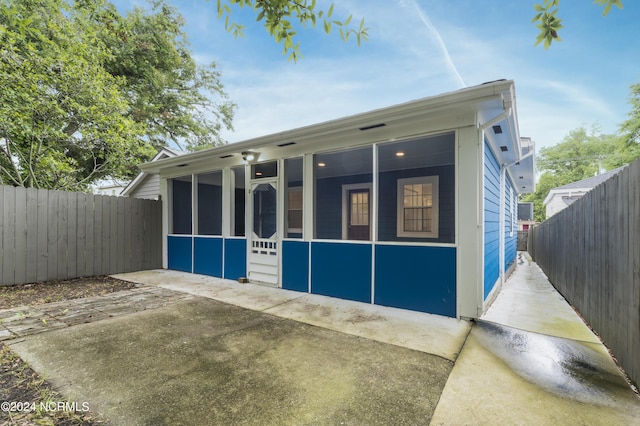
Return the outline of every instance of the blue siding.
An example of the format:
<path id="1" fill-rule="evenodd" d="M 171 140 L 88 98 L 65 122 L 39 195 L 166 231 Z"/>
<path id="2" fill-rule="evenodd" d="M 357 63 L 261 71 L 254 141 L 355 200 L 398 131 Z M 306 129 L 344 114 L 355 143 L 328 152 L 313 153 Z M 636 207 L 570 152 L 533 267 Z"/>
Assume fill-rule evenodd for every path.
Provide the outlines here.
<path id="1" fill-rule="evenodd" d="M 508 174 L 506 180 L 505 209 L 505 258 L 504 270 L 506 271 L 515 261 L 517 254 L 517 234 L 515 225 L 512 219 L 513 202 L 512 195 L 514 199 L 518 196 L 512 191 L 513 186 Z M 517 202 L 516 207 L 517 209 Z"/>
<path id="2" fill-rule="evenodd" d="M 204 238 L 194 237 L 194 273 L 208 275 L 218 277 L 222 277 L 223 247 L 223 242 L 222 238 Z"/>
<path id="3" fill-rule="evenodd" d="M 356 244 L 312 242 L 312 288 L 312 293 L 363 302 L 371 302 L 371 290 L 372 248 L 371 244 Z"/>
<path id="4" fill-rule="evenodd" d="M 484 300 L 488 296 L 492 289 L 500 274 L 499 256 L 500 246 L 499 240 L 500 228 L 500 168 L 498 163 L 485 140 L 484 151 L 484 257 Z"/>
<path id="5" fill-rule="evenodd" d="M 188 236 L 184 237 L 180 236 L 167 236 L 168 262 L 168 269 L 186 272 L 192 272 L 192 237 Z"/>
<path id="6" fill-rule="evenodd" d="M 282 288 L 295 291 L 308 292 L 309 268 L 309 243 L 298 241 L 283 241 L 282 246 Z"/>
<path id="7" fill-rule="evenodd" d="M 224 239 L 224 246 L 225 251 L 224 262 L 224 278 L 236 280 L 241 277 L 246 277 L 246 239 Z"/>
<path id="8" fill-rule="evenodd" d="M 454 317 L 456 316 L 456 249 L 447 247 L 399 246 L 391 246 L 377 245 L 375 252 L 375 304 Z"/>

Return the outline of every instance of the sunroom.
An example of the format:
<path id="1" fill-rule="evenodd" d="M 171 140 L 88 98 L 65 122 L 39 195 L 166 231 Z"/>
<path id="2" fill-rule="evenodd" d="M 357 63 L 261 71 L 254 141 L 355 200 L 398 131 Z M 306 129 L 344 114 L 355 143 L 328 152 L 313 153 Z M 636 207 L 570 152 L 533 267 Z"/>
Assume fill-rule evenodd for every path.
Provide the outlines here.
<path id="1" fill-rule="evenodd" d="M 513 81 L 499 81 L 341 119 L 146 164 L 142 171 L 160 174 L 163 205 L 164 268 L 236 280 L 242 279 L 286 289 L 448 316 L 474 318 L 481 314 L 498 291 L 509 266 L 506 261 L 491 283 L 486 282 L 485 239 L 494 237 L 485 220 L 487 149 L 501 167 L 498 191 L 526 192 L 533 189 L 533 159 L 524 155 L 518 134 Z M 499 229 L 510 212 L 507 198 L 498 196 L 498 250 L 507 251 L 507 242 Z"/>

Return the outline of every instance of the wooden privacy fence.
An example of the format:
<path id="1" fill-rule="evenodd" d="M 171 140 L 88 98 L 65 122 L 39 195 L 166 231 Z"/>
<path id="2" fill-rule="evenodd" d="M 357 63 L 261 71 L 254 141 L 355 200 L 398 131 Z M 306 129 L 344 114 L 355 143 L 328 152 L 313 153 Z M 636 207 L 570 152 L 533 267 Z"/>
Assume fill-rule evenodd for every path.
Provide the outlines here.
<path id="1" fill-rule="evenodd" d="M 161 228 L 161 201 L 156 201 L 7 186 L 0 186 L 0 285 L 7 285 L 118 273 L 162 267 Z"/>
<path id="2" fill-rule="evenodd" d="M 640 159 L 594 189 L 570 206 L 533 229 L 529 239 L 529 252 L 559 292 L 574 306 L 600 336 L 635 383 L 640 385 Z"/>

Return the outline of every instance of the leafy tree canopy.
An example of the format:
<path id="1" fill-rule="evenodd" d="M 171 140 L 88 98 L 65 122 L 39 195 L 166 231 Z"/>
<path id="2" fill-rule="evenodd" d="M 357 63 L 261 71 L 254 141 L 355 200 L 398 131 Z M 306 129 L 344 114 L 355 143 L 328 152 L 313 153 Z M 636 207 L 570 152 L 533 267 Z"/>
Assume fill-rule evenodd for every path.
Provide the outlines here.
<path id="1" fill-rule="evenodd" d="M 244 27 L 230 20 L 232 7 L 248 7 L 253 9 L 257 16 L 256 20 L 263 23 L 265 28 L 273 39 L 283 45 L 283 54 L 289 54 L 289 60 L 297 61 L 300 56 L 300 42 L 294 42 L 297 31 L 295 26 L 296 22 L 301 27 L 309 26 L 314 27 L 318 21 L 322 21 L 324 30 L 327 34 L 331 33 L 332 28 L 337 27 L 341 38 L 345 41 L 349 40 L 352 35 L 355 39 L 358 45 L 368 40 L 368 29 L 364 25 L 364 19 L 362 19 L 357 27 L 351 26 L 352 14 L 342 21 L 333 17 L 334 4 L 332 3 L 327 10 L 318 9 L 316 0 L 217 0 L 218 19 L 224 17 L 226 30 L 237 36 L 243 34 Z"/>
<path id="2" fill-rule="evenodd" d="M 197 67 L 187 48 L 187 42 L 181 29 L 183 22 L 175 10 L 162 2 L 154 2 L 150 13 L 138 8 L 122 17 L 108 1 L 30 0 L 0 0 L 0 150 L 0 184 L 56 189 L 81 190 L 105 176 L 127 178 L 135 174 L 137 164 L 150 158 L 160 146 L 172 141 L 184 149 L 197 149 L 222 142 L 219 135 L 222 126 L 230 126 L 234 106 L 227 101 L 215 66 Z"/>
<path id="3" fill-rule="evenodd" d="M 536 14 L 532 20 L 540 31 L 535 44 L 536 46 L 544 41 L 545 50 L 549 48 L 553 41 L 562 41 L 558 34 L 561 28 L 563 28 L 562 21 L 558 16 L 558 12 L 560 5 L 560 0 L 545 0 L 540 4 L 534 4 Z M 603 15 L 606 16 L 610 11 L 613 5 L 623 10 L 623 5 L 621 0 L 594 0 L 594 3 L 603 6 Z"/>

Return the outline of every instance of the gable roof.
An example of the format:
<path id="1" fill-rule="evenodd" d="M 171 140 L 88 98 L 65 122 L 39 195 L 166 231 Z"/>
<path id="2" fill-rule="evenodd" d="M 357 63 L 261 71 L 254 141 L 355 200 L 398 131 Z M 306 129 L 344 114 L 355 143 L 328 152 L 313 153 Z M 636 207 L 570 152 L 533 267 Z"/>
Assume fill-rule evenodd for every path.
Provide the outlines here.
<path id="1" fill-rule="evenodd" d="M 178 156 L 186 154 L 185 152 L 173 148 L 167 147 L 163 147 L 154 157 L 151 161 L 152 162 L 168 158 L 172 158 Z M 128 196 L 143 182 L 145 177 L 148 174 L 144 172 L 140 172 L 120 193 L 121 196 Z"/>
<path id="2" fill-rule="evenodd" d="M 559 187 L 553 188 L 553 190 L 566 190 L 585 189 L 589 190 L 604 182 L 614 175 L 620 172 L 625 166 L 621 167 L 613 170 L 585 179 L 567 184 Z"/>
<path id="3" fill-rule="evenodd" d="M 546 207 L 556 195 L 561 196 L 566 205 L 573 203 L 578 198 L 582 197 L 587 192 L 599 185 L 618 173 L 626 167 L 626 165 L 616 169 L 585 179 L 554 188 L 551 189 L 543 202 Z M 570 199 L 575 197 L 578 197 L 576 199 L 572 200 Z"/>

